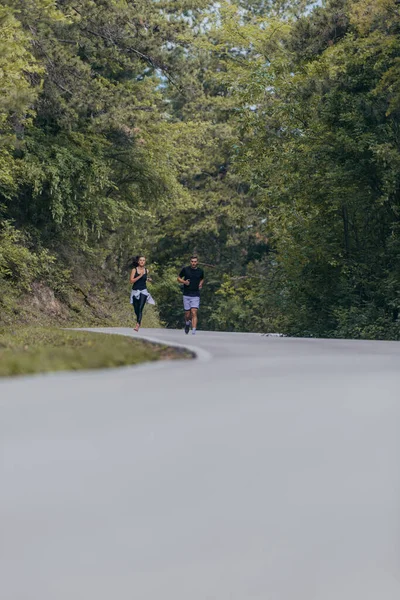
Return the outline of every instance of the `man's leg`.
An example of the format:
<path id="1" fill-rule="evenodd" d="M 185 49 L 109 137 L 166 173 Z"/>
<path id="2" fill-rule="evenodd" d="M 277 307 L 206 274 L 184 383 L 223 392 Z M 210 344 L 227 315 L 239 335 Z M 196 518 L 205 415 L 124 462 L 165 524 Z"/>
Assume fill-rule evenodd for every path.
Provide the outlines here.
<path id="1" fill-rule="evenodd" d="M 198 319 L 198 311 L 200 304 L 200 298 L 201 297 L 197 296 L 196 297 L 192 297 L 190 303 L 192 322 L 192 334 L 196 334 L 197 325 Z"/>
<path id="2" fill-rule="evenodd" d="M 184 295 L 183 299 L 185 314 L 185 333 L 188 334 L 190 329 L 191 323 L 191 313 L 189 301 Z"/>
<path id="3" fill-rule="evenodd" d="M 196 308 L 191 308 L 191 312 L 192 328 L 192 333 L 195 333 L 197 328 L 198 316 L 197 317 L 198 309 Z"/>

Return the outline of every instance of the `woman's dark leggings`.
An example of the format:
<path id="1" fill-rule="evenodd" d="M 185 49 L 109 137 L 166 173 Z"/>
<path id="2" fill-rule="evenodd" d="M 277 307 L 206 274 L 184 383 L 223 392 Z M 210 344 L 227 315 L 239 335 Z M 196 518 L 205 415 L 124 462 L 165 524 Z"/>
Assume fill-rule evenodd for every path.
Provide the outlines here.
<path id="1" fill-rule="evenodd" d="M 133 305 L 134 309 L 137 319 L 138 324 L 140 325 L 141 323 L 143 311 L 145 305 L 147 300 L 147 296 L 144 294 L 140 294 L 139 298 L 137 300 L 134 296 L 133 299 Z"/>

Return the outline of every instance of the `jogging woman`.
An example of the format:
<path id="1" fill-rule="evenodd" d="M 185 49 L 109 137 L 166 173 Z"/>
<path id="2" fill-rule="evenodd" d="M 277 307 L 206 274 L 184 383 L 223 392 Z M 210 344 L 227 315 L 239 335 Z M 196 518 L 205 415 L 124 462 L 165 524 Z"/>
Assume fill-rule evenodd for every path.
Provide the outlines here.
<path id="1" fill-rule="evenodd" d="M 147 302 L 150 304 L 156 304 L 147 289 L 146 285 L 147 281 L 151 281 L 148 275 L 148 271 L 145 266 L 146 264 L 146 259 L 143 255 L 139 255 L 134 259 L 132 264 L 133 268 L 131 272 L 130 279 L 132 286 L 131 297 L 130 301 L 133 306 L 137 319 L 137 323 L 133 331 L 139 331 L 142 319 L 143 311 L 144 307 Z"/>

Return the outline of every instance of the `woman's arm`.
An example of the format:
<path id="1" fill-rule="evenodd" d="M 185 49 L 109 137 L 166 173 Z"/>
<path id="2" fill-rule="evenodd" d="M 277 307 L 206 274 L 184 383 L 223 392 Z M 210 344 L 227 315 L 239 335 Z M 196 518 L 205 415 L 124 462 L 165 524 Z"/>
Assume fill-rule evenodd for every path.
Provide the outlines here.
<path id="1" fill-rule="evenodd" d="M 139 274 L 139 276 L 135 277 L 134 275 L 136 271 L 136 269 L 132 269 L 130 277 L 130 283 L 133 284 L 140 279 L 143 275 L 144 274 Z"/>

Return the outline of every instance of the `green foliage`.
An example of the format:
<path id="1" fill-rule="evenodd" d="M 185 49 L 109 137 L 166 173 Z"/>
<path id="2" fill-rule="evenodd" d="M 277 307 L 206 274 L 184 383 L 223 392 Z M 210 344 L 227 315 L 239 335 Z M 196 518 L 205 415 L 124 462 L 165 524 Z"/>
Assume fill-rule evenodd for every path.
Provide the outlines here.
<path id="1" fill-rule="evenodd" d="M 24 128 L 32 115 L 31 107 L 32 103 L 37 97 L 42 70 L 29 49 L 30 37 L 13 13 L 11 9 L 0 4 L 0 86 L 1 90 L 0 101 L 0 193 L 9 198 L 15 190 L 16 171 L 12 153 L 21 138 Z"/>
<path id="2" fill-rule="evenodd" d="M 31 82 L 34 77 L 42 71 L 29 49 L 30 38 L 23 28 L 11 9 L 0 4 L 0 77 L 2 93 L 0 99 L 0 115 L 2 128 L 10 116 L 16 118 L 23 119 L 37 93 Z"/>
<path id="3" fill-rule="evenodd" d="M 231 91 L 241 109 L 242 143 L 235 161 L 235 167 L 258 197 L 268 224 L 271 245 L 276 249 L 276 266 L 267 277 L 271 279 L 276 271 L 285 275 L 277 278 L 276 293 L 287 298 L 281 312 L 288 332 L 300 335 L 350 335 L 354 337 L 398 337 L 399 289 L 399 253 L 394 249 L 400 205 L 398 125 L 391 112 L 393 101 L 384 86 L 397 62 L 399 38 L 394 35 L 393 13 L 386 2 L 380 6 L 380 18 L 391 22 L 381 27 L 375 19 L 371 30 L 360 32 L 356 19 L 357 11 L 340 2 L 330 2 L 288 28 L 274 29 L 274 45 L 268 39 L 268 56 L 262 49 L 263 32 L 247 29 L 248 47 L 261 49 L 248 62 L 249 71 L 241 73 L 236 68 L 236 82 Z M 325 41 L 316 46 L 311 28 L 329 25 Z M 310 28 L 309 38 L 302 36 L 301 48 L 297 42 L 306 22 Z M 341 21 L 340 35 L 332 26 Z"/>
<path id="4" fill-rule="evenodd" d="M 21 290 L 30 291 L 32 282 L 39 278 L 43 278 L 50 272 L 56 258 L 50 254 L 47 249 L 33 251 L 29 249 L 30 243 L 29 236 L 13 227 L 11 223 L 6 221 L 2 225 L 0 232 L 0 280 L 4 280 L 13 286 L 17 285 Z"/>
<path id="5" fill-rule="evenodd" d="M 200 326 L 230 330 L 281 331 L 295 335 L 309 335 L 398 338 L 400 302 L 400 149 L 398 121 L 400 106 L 400 19 L 395 0 L 328 0 L 322 4 L 300 0 L 269 2 L 181 0 L 170 2 L 81 1 L 3 0 L 0 9 L 0 71 L 5 92 L 0 104 L 0 213 L 4 219 L 0 244 L 0 282 L 22 292 L 42 281 L 71 312 L 97 322 L 118 317 L 106 307 L 109 296 L 123 303 L 128 296 L 127 258 L 141 251 L 154 263 L 154 293 L 162 321 L 168 326 L 181 326 L 181 296 L 175 277 L 192 252 L 197 252 L 206 273 Z M 100 302 L 101 309 L 93 309 L 93 296 Z"/>

